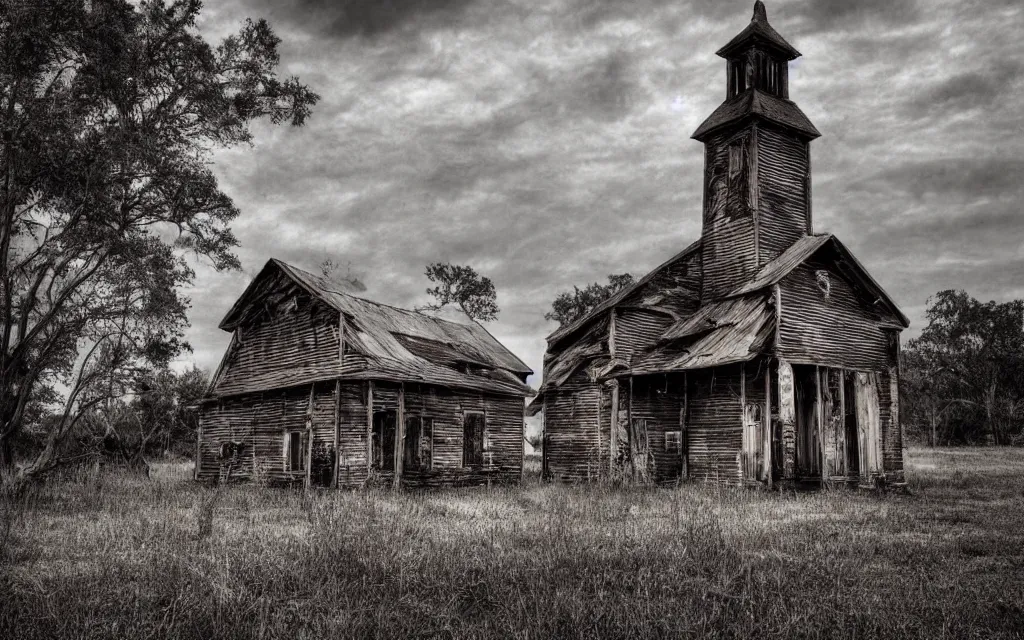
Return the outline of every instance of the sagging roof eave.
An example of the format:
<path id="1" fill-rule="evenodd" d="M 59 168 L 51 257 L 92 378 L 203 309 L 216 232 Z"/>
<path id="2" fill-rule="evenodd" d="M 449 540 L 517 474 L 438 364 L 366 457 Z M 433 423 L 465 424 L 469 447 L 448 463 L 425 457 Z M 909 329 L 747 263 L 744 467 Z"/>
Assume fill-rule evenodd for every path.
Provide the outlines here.
<path id="1" fill-rule="evenodd" d="M 413 383 L 456 390 L 475 392 L 511 397 L 522 398 L 535 397 L 539 392 L 524 384 L 521 390 L 491 388 L 486 382 L 472 387 L 434 381 L 427 379 L 410 376 L 383 376 L 369 371 L 366 375 L 339 375 L 312 376 L 308 379 L 281 384 L 267 384 L 243 390 L 220 393 L 209 391 L 198 402 L 203 404 L 229 398 L 261 393 L 304 387 L 311 384 L 336 380 L 343 382 L 363 382 L 367 380 L 373 380 L 387 382 Z"/>
<path id="2" fill-rule="evenodd" d="M 660 368 L 649 370 L 644 370 L 637 372 L 632 369 L 612 372 L 598 380 L 606 380 L 627 378 L 633 376 L 662 375 L 672 373 L 679 373 L 689 371 L 709 370 L 731 365 L 748 362 L 762 356 L 772 356 L 771 352 L 758 352 L 751 352 L 747 355 L 743 356 L 737 356 L 733 358 L 726 358 L 721 361 L 710 365 L 671 367 Z"/>
<path id="3" fill-rule="evenodd" d="M 546 339 L 549 350 L 557 344 L 574 334 L 578 331 L 587 327 L 594 321 L 602 317 L 604 313 L 615 306 L 634 292 L 647 284 L 662 270 L 690 256 L 700 248 L 701 240 L 699 239 L 684 249 L 650 271 L 632 285 L 623 289 L 597 306 L 585 315 L 566 327 L 561 327 L 550 334 Z"/>

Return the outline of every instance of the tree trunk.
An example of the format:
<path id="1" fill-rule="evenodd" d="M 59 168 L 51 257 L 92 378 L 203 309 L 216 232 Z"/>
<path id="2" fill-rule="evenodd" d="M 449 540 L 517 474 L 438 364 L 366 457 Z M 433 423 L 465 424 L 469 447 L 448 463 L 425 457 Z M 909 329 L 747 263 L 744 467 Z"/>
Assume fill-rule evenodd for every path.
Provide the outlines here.
<path id="1" fill-rule="evenodd" d="M 930 444 L 933 449 L 937 446 L 937 418 L 935 408 L 933 405 L 931 408 L 931 425 Z"/>
<path id="2" fill-rule="evenodd" d="M 996 383 L 992 382 L 986 392 L 985 398 L 986 420 L 986 444 L 991 445 L 999 444 L 997 437 L 994 421 L 994 409 L 996 390 Z"/>

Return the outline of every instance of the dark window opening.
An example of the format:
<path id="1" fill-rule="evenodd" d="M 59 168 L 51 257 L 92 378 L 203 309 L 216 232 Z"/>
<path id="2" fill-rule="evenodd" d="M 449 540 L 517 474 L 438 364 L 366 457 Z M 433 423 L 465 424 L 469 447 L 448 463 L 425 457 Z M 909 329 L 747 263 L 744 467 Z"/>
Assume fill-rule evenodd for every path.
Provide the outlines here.
<path id="1" fill-rule="evenodd" d="M 406 420 L 406 428 L 403 457 L 403 467 L 409 469 L 428 470 L 432 468 L 432 449 L 433 419 L 429 417 L 415 416 L 408 416 Z"/>
<path id="2" fill-rule="evenodd" d="M 286 434 L 286 456 L 288 471 L 296 472 L 305 470 L 306 433 L 302 431 L 293 431 Z"/>
<path id="3" fill-rule="evenodd" d="M 484 412 L 466 412 L 464 416 L 463 465 L 466 467 L 484 465 L 485 435 L 486 422 Z"/>
<path id="4" fill-rule="evenodd" d="M 397 419 L 397 414 L 395 410 L 378 411 L 373 414 L 372 447 L 372 456 L 371 467 L 378 470 L 393 472 L 395 459 L 394 455 L 395 435 Z"/>
<path id="5" fill-rule="evenodd" d="M 844 402 L 844 425 L 846 449 L 846 471 L 848 476 L 860 476 L 859 451 L 859 438 L 856 405 L 856 387 L 854 381 L 855 374 L 851 372 L 842 371 Z"/>

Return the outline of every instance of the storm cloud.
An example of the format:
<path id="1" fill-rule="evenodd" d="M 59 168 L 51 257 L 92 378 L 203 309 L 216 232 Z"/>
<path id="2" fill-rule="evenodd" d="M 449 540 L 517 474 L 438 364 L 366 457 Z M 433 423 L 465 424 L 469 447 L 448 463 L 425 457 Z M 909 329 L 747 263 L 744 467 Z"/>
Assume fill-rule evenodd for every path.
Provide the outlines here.
<path id="1" fill-rule="evenodd" d="M 282 65 L 324 96 L 306 127 L 294 131 L 258 126 L 255 146 L 216 153 L 214 170 L 243 212 L 236 225 L 243 272 L 221 274 L 199 264 L 192 299 L 191 359 L 213 370 L 228 339 L 215 325 L 254 273 L 272 256 L 314 271 L 325 258 L 343 266 L 367 285 L 366 297 L 405 307 L 426 302 L 424 265 L 437 260 L 470 264 L 496 282 L 502 314 L 488 328 L 539 373 L 547 334 L 556 327 L 543 318 L 557 292 L 626 271 L 640 275 L 699 237 L 703 147 L 688 137 L 725 96 L 725 63 L 713 53 L 749 23 L 753 0 L 471 0 L 363 2 L 231 0 L 209 6 L 202 30 L 221 38 L 247 17 L 267 17 L 282 38 Z M 768 16 L 773 25 L 804 55 L 791 66 L 791 95 L 824 135 L 812 144 L 815 230 L 835 232 L 904 308 L 919 332 L 928 294 L 959 286 L 984 299 L 1024 298 L 1024 216 L 1020 215 L 1024 142 L 1022 7 L 1016 2 L 768 0 Z"/>

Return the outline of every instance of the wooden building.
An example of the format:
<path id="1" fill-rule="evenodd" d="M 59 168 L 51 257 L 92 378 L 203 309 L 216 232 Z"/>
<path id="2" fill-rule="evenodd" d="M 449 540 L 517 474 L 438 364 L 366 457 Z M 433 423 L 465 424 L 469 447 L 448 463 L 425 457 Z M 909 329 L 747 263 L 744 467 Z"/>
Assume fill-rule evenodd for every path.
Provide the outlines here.
<path id="1" fill-rule="evenodd" d="M 369 478 L 398 485 L 430 485 L 520 481 L 522 469 L 525 396 L 532 394 L 525 380 L 532 371 L 475 321 L 453 322 L 353 297 L 330 281 L 271 259 L 219 325 L 233 337 L 201 408 L 196 467 L 197 480 L 256 479 L 266 482 L 358 487 Z"/>
<path id="2" fill-rule="evenodd" d="M 727 61 L 727 98 L 692 135 L 705 146 L 702 238 L 578 320 L 549 335 L 542 390 L 528 412 L 544 412 L 544 475 L 550 479 L 579 480 L 623 474 L 665 482 L 689 478 L 736 484 L 854 483 L 868 485 L 903 482 L 902 435 L 898 414 L 899 334 L 909 321 L 850 251 L 834 236 L 812 232 L 810 144 L 820 134 L 788 96 L 788 62 L 801 55 L 769 25 L 763 3 L 756 2 L 752 22 L 717 53 Z"/>

